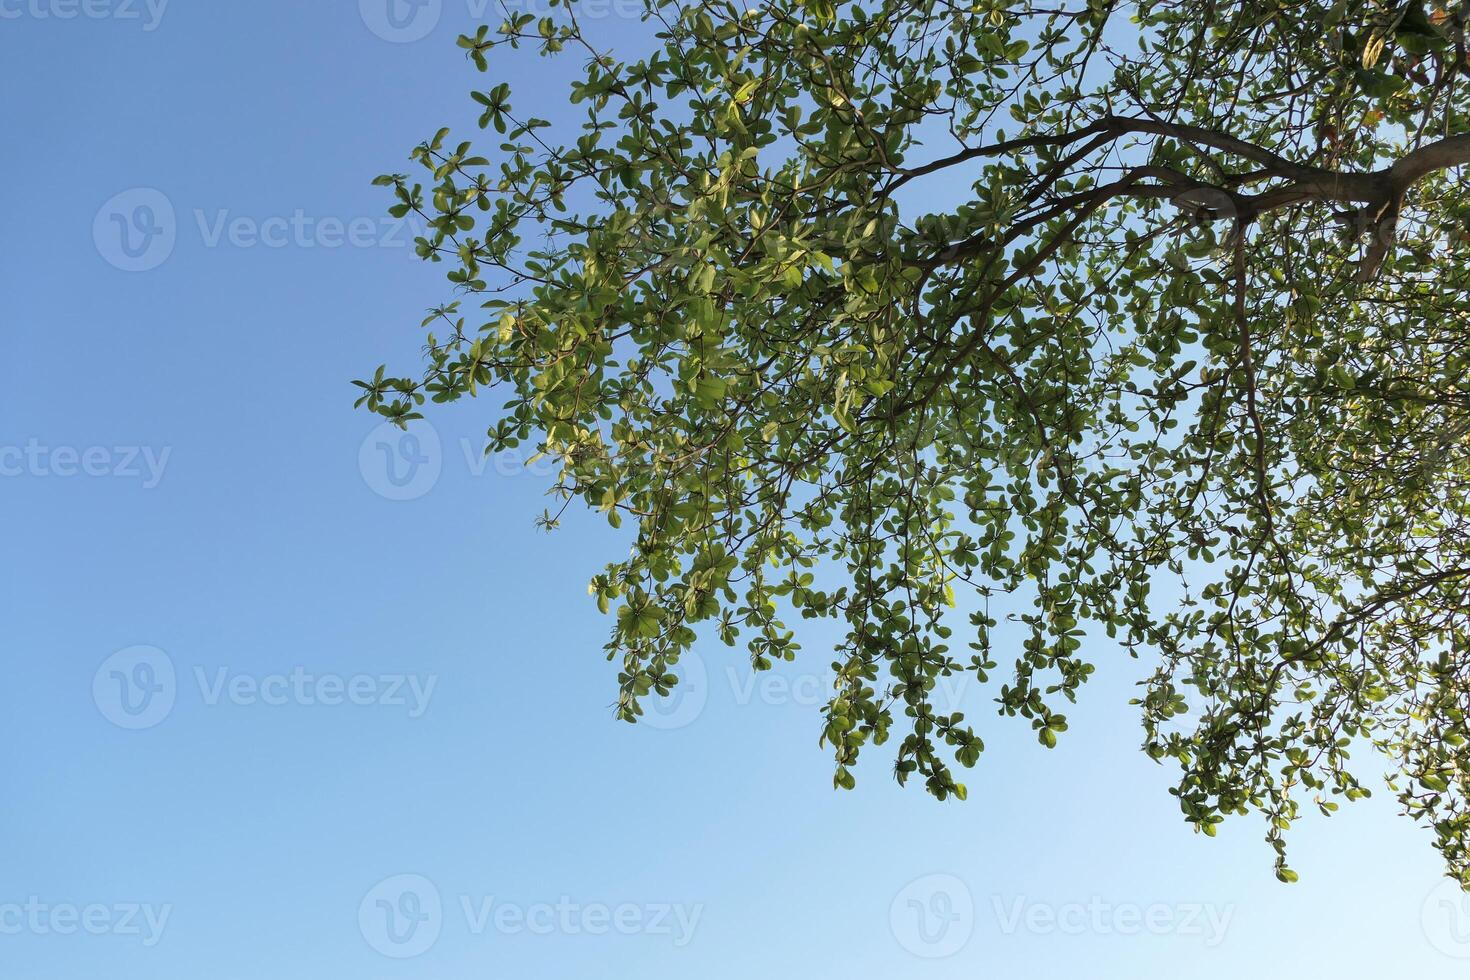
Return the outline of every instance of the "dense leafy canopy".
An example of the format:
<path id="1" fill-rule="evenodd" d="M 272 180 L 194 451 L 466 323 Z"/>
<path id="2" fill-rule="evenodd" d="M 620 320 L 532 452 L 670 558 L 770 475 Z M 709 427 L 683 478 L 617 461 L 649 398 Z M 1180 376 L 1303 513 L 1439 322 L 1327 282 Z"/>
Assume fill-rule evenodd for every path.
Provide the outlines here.
<path id="1" fill-rule="evenodd" d="M 577 60 L 580 133 L 520 113 L 505 81 L 474 93 L 493 146 L 477 150 L 442 131 L 412 154 L 425 173 L 379 178 L 431 227 L 419 254 L 449 263 L 458 298 L 430 314 L 426 371 L 359 382 L 369 408 L 404 423 L 425 406 L 493 388 L 509 401 L 488 434 L 492 451 L 531 443 L 560 462 L 559 495 L 637 524 L 632 552 L 592 580 L 597 602 L 617 615 L 608 654 L 621 660 L 619 716 L 634 721 L 642 697 L 666 694 L 702 623 L 763 668 L 796 655 L 792 616 L 844 623 L 823 730 L 845 788 L 861 748 L 896 738 L 896 777 L 919 776 L 936 796 L 966 795 L 953 767 L 974 765 L 983 745 L 967 719 L 932 705 L 936 678 L 969 671 L 1050 747 L 1067 727 L 1063 710 L 1093 670 L 1080 651 L 1086 629 L 1159 664 L 1140 696 L 1148 755 L 1178 765 L 1177 797 L 1187 819 L 1209 835 L 1228 814 L 1262 812 L 1285 881 L 1283 831 L 1307 808 L 1367 794 L 1349 767 L 1349 750 L 1376 745 L 1405 811 L 1432 827 L 1451 872 L 1470 885 L 1470 666 L 1467 532 L 1470 206 L 1459 168 L 1470 159 L 1467 5 L 1063 0 L 1054 4 L 934 0 L 646 0 L 647 50 L 609 52 L 571 5 L 554 0 L 546 18 L 518 13 L 459 42 L 480 70 L 495 72 L 515 47 Z M 1021 637 L 1013 651 L 991 641 L 1004 605 Z"/>

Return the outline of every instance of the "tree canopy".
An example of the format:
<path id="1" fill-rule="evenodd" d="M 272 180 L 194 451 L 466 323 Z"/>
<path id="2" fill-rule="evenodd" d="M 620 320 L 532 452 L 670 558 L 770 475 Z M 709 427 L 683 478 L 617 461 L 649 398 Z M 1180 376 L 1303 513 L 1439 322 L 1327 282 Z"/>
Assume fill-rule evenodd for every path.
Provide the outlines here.
<path id="1" fill-rule="evenodd" d="M 1138 697 L 1147 755 L 1178 768 L 1177 799 L 1187 821 L 1210 836 L 1228 815 L 1259 812 L 1286 881 L 1284 832 L 1303 812 L 1367 795 L 1353 752 L 1378 750 L 1402 809 L 1431 828 L 1451 874 L 1470 887 L 1470 541 L 1470 292 L 1470 203 L 1461 169 L 1470 159 L 1470 4 L 1192 0 L 972 0 L 644 0 L 645 46 L 613 50 L 575 2 L 551 0 L 544 17 L 512 11 L 458 44 L 492 83 L 472 93 L 488 133 L 479 148 L 442 130 L 412 151 L 415 173 L 383 175 L 397 214 L 427 221 L 420 257 L 447 262 L 454 295 L 430 313 L 424 366 L 359 381 L 365 406 L 402 425 L 435 403 L 489 392 L 497 401 L 488 450 L 533 445 L 559 462 L 558 507 L 580 501 L 636 532 L 630 552 L 591 579 L 596 603 L 615 616 L 607 654 L 620 663 L 618 716 L 636 721 L 642 699 L 669 694 L 678 660 L 702 636 L 745 648 L 756 670 L 798 656 L 799 619 L 834 619 L 844 631 L 821 724 L 840 787 L 852 788 L 859 751 L 892 741 L 893 772 L 942 798 L 967 795 L 958 776 L 984 749 L 973 720 L 933 705 L 936 679 L 967 671 L 1051 747 L 1099 651 L 1123 649 L 1151 665 Z M 540 120 L 512 99 L 513 58 L 572 58 L 580 127 Z"/>

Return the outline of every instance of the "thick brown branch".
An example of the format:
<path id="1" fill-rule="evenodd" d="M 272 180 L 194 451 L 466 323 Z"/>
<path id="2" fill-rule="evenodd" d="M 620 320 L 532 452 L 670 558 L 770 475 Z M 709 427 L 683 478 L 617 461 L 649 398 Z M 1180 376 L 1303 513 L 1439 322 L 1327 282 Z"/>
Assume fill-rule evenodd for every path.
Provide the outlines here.
<path id="1" fill-rule="evenodd" d="M 1366 283 L 1376 277 L 1392 248 L 1401 203 L 1409 188 L 1430 173 L 1470 162 L 1470 133 L 1451 136 L 1413 150 L 1388 167 L 1376 171 L 1356 173 L 1332 171 L 1293 162 L 1268 149 L 1218 130 L 1137 117 L 1109 116 L 1083 127 L 1059 134 L 1017 138 L 968 149 L 916 168 L 903 170 L 885 191 L 891 192 L 908 181 L 974 159 L 1045 147 L 1060 148 L 1088 141 L 1048 169 L 1032 188 L 1031 204 L 1055 183 L 1062 169 L 1126 135 L 1155 135 L 1252 161 L 1263 168 L 1248 175 L 1250 180 L 1280 179 L 1285 182 L 1254 195 L 1193 179 L 1168 168 L 1147 165 L 1134 168 L 1111 186 L 1110 196 L 1174 200 L 1204 220 L 1228 219 L 1247 224 L 1265 213 L 1310 202 L 1360 205 L 1357 231 L 1371 234 L 1357 277 Z M 982 235 L 949 246 L 931 265 L 951 263 L 1009 243 L 1082 203 L 1098 205 L 1098 191 L 1089 191 L 1048 203 L 1046 208 L 1021 220 L 1000 236 Z M 1139 183 L 1144 178 L 1159 180 L 1158 184 Z"/>

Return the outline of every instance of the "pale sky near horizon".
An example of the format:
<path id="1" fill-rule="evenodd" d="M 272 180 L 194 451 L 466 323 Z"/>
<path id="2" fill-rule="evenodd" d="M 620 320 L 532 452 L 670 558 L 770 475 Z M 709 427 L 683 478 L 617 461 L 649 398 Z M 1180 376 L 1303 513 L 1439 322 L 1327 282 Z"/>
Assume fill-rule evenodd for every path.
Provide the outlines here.
<path id="1" fill-rule="evenodd" d="M 944 804 L 888 778 L 892 746 L 868 749 L 856 792 L 833 793 L 817 715 L 833 631 L 803 623 L 804 660 L 753 679 L 740 652 L 706 642 L 686 667 L 686 695 L 638 729 L 612 720 L 616 667 L 602 655 L 607 626 L 586 594 L 587 578 L 624 545 L 601 521 L 575 513 L 551 536 L 534 529 L 548 483 L 545 471 L 477 453 L 496 398 L 453 406 L 405 440 L 352 409 L 351 381 L 383 362 L 413 365 L 423 310 L 451 296 L 441 267 L 418 263 L 373 176 L 410 167 L 407 150 L 440 126 L 474 119 L 468 92 L 484 83 L 453 42 L 486 14 L 480 0 L 151 0 L 0 0 L 1 143 L 0 482 L 4 513 L 6 682 L 0 694 L 0 978 L 7 980 L 489 980 L 493 978 L 1022 977 L 1454 976 L 1470 967 L 1470 908 L 1444 880 L 1428 834 L 1395 814 L 1389 793 L 1302 824 L 1289 836 L 1298 885 L 1276 883 L 1259 817 L 1232 819 L 1214 841 L 1190 833 L 1167 790 L 1174 772 L 1145 758 L 1130 685 L 1143 669 L 1099 636 L 1086 647 L 1098 667 L 1057 750 L 1044 751 L 1021 722 L 995 717 L 987 689 L 946 691 L 975 721 L 989 748 L 968 779 L 970 802 Z M 554 119 L 581 118 L 565 99 L 566 70 L 523 61 L 516 105 Z M 638 43 L 629 0 L 588 0 L 610 45 Z"/>

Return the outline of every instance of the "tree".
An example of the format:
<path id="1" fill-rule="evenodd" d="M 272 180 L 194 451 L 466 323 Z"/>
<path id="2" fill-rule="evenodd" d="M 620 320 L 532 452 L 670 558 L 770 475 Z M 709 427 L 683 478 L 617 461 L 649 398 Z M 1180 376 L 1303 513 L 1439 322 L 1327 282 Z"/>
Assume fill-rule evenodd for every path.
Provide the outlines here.
<path id="1" fill-rule="evenodd" d="M 840 787 L 851 788 L 860 749 L 896 737 L 894 772 L 942 798 L 966 795 L 953 766 L 973 766 L 984 745 L 966 717 L 938 712 L 929 696 L 938 678 L 969 671 L 1049 747 L 1068 726 L 1062 711 L 1091 673 L 1082 638 L 1103 635 L 1157 665 L 1139 698 L 1147 754 L 1176 764 L 1183 816 L 1210 836 L 1228 814 L 1262 813 L 1280 878 L 1292 881 L 1282 834 L 1307 806 L 1327 811 L 1369 792 L 1349 768 L 1351 749 L 1381 750 L 1403 810 L 1431 827 L 1451 874 L 1470 887 L 1469 652 L 1470 260 L 1468 4 L 1179 0 L 952 3 L 948 0 L 646 0 L 647 48 L 635 61 L 605 49 L 566 0 L 551 0 L 545 18 L 519 12 L 458 42 L 481 72 L 535 52 L 586 66 L 570 95 L 587 115 L 576 133 L 514 110 L 506 81 L 472 94 L 497 145 L 485 156 L 441 131 L 411 154 L 428 176 L 384 175 L 397 214 L 428 222 L 418 255 L 449 264 L 458 299 L 431 311 L 424 371 L 359 381 L 368 408 L 404 425 L 425 406 L 496 388 L 508 401 L 487 435 L 490 451 L 531 443 L 561 464 L 555 495 L 637 524 L 632 552 L 591 580 L 599 607 L 617 612 L 607 653 L 620 661 L 618 716 L 635 721 L 643 697 L 668 694 L 676 662 L 702 632 L 745 647 L 756 670 L 798 654 L 791 618 L 833 618 L 846 626 L 822 727 Z"/>

